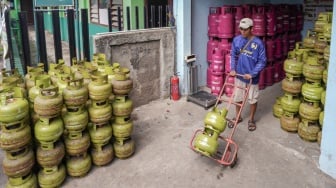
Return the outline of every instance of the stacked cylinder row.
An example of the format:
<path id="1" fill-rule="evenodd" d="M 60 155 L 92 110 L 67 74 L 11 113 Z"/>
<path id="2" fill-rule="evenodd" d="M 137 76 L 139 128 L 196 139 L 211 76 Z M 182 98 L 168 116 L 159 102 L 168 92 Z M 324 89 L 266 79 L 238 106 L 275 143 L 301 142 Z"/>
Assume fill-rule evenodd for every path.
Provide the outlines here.
<path id="1" fill-rule="evenodd" d="M 9 136 L 1 134 L 0 145 L 2 149 L 9 152 L 8 157 L 3 162 L 4 170 L 9 164 L 8 179 L 7 187 L 19 186 L 37 187 L 37 182 L 40 187 L 59 187 L 65 179 L 67 174 L 74 177 L 80 177 L 85 175 L 90 171 L 92 163 L 98 166 L 108 165 L 115 156 L 121 159 L 130 157 L 134 152 L 135 143 L 131 138 L 133 126 L 130 116 L 133 108 L 132 103 L 128 96 L 133 86 L 129 70 L 116 63 L 110 65 L 103 54 L 96 54 L 91 62 L 78 62 L 74 60 L 72 67 L 65 66 L 61 59 L 57 64 L 50 64 L 50 70 L 47 74 L 43 72 L 43 66 L 29 67 L 24 81 L 16 71 L 3 71 L 4 78 L 1 87 L 2 103 L 0 107 L 0 114 L 14 114 L 20 112 L 21 115 L 15 115 L 16 119 L 10 119 L 7 115 L 0 119 L 1 126 L 12 127 Z M 31 170 L 35 165 L 34 151 L 35 151 L 39 170 L 37 178 Z M 17 156 L 23 156 L 19 164 L 15 162 L 15 166 L 11 166 L 12 162 L 7 160 L 20 158 Z M 24 167 L 27 168 L 16 174 L 10 173 Z M 12 108 L 7 101 L 14 101 Z M 13 143 L 7 148 L 8 143 Z M 13 152 L 15 156 L 10 155 Z M 24 86 L 19 88 L 16 86 Z"/>
<path id="2" fill-rule="evenodd" d="M 211 7 L 209 8 L 208 25 L 208 33 L 209 37 L 227 38 L 231 38 L 235 36 L 240 34 L 239 27 L 239 23 L 242 18 L 247 17 L 252 19 L 254 23 L 254 27 L 253 34 L 257 36 L 273 36 L 287 32 L 296 31 L 302 30 L 303 26 L 303 12 L 302 5 L 290 4 L 282 4 L 276 5 L 272 4 L 262 5 L 253 5 L 247 4 L 245 5 L 233 6 Z"/>
<path id="3" fill-rule="evenodd" d="M 295 50 L 291 51 L 287 59 L 286 59 L 284 68 L 286 72 L 286 77 L 282 82 L 282 89 L 286 92 L 284 96 L 278 98 L 273 107 L 273 112 L 275 116 L 280 118 L 280 123 L 282 128 L 287 131 L 293 132 L 297 132 L 302 139 L 310 141 L 317 141 L 320 143 L 321 138 L 324 114 L 323 110 L 325 102 L 325 94 L 327 83 L 327 70 L 329 59 L 330 49 L 329 38 L 327 37 L 321 41 L 319 39 L 329 36 L 331 31 L 325 30 L 322 32 L 313 31 L 314 34 L 309 30 L 302 43 L 298 43 Z M 331 20 L 331 13 L 327 12 L 321 12 L 316 23 L 320 24 L 321 20 L 325 20 L 327 25 L 332 24 L 326 20 Z"/>
<path id="4" fill-rule="evenodd" d="M 274 5 L 270 4 L 257 6 L 251 5 L 212 7 L 209 9 L 208 22 L 208 32 L 209 40 L 207 44 L 207 59 L 208 63 L 207 76 L 207 85 L 213 94 L 218 94 L 227 74 L 230 70 L 230 54 L 232 38 L 240 34 L 239 27 L 239 23 L 242 18 L 247 17 L 251 18 L 254 23 L 252 32 L 256 36 L 260 37 L 264 42 L 267 58 L 267 66 L 260 74 L 259 88 L 262 89 L 275 83 L 280 81 L 284 78 L 285 74 L 282 67 L 288 51 L 295 49 L 295 43 L 301 40 L 301 31 L 303 27 L 303 17 L 302 6 L 298 5 L 290 5 L 286 4 Z M 232 88 L 229 87 L 225 89 L 225 94 L 230 96 L 232 93 Z"/>
<path id="5" fill-rule="evenodd" d="M 1 102 L 0 107 L 0 124 L 1 128 L 0 141 L 0 146 L 5 152 L 5 156 L 2 167 L 4 172 L 8 177 L 8 183 L 7 187 L 15 187 L 24 184 L 30 187 L 37 187 L 37 179 L 34 172 L 35 160 L 35 156 L 33 146 L 32 128 L 29 121 L 29 104 L 26 98 L 26 92 L 25 92 L 23 79 L 19 77 L 18 71 L 3 71 L 4 78 L 3 79 L 4 84 L 1 84 L 0 91 L 0 98 Z M 17 75 L 14 77 L 6 77 L 13 74 Z"/>

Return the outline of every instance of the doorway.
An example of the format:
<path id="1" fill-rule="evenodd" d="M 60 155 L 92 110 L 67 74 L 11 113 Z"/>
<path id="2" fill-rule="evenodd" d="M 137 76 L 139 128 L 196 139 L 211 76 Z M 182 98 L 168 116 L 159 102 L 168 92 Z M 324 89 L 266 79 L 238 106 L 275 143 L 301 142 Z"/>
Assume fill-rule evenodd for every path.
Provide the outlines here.
<path id="1" fill-rule="evenodd" d="M 148 18 L 147 21 L 147 25 L 150 27 L 164 27 L 168 26 L 169 18 L 168 12 L 173 10 L 173 0 L 163 0 L 159 1 L 155 0 L 146 0 L 145 3 L 145 4 L 147 11 Z"/>

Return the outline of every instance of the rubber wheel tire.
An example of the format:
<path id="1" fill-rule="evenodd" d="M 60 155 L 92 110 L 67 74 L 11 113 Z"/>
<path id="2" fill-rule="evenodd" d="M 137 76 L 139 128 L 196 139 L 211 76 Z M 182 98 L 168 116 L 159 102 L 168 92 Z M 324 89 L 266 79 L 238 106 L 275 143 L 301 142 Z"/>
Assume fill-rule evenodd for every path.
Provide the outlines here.
<path id="1" fill-rule="evenodd" d="M 234 161 L 233 162 L 230 166 L 230 168 L 234 168 L 237 163 L 238 159 L 237 157 L 237 153 L 234 157 Z"/>

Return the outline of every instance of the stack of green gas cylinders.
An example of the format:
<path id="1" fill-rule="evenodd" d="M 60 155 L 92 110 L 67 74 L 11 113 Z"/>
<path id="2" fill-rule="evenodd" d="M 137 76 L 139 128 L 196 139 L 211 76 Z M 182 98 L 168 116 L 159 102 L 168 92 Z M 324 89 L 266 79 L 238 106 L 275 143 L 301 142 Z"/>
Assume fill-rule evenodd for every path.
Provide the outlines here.
<path id="1" fill-rule="evenodd" d="M 284 96 L 277 98 L 277 100 L 273 107 L 273 114 L 280 119 L 281 126 L 284 130 L 298 133 L 299 137 L 305 140 L 320 143 L 321 139 L 324 114 L 323 110 L 325 102 L 325 92 L 327 84 L 327 70 L 329 61 L 331 30 L 332 12 L 321 12 L 318 17 L 314 25 L 314 29 L 308 30 L 307 34 L 302 43 L 300 42 L 296 44 L 296 47 L 293 51 L 289 52 L 287 59 L 285 60 L 284 67 L 286 73 L 286 77 L 282 82 L 282 88 L 285 92 Z"/>
<path id="2" fill-rule="evenodd" d="M 80 177 L 86 175 L 90 171 L 92 164 L 91 158 L 88 150 L 90 146 L 90 137 L 87 128 L 89 120 L 88 109 L 87 111 L 86 104 L 88 99 L 89 93 L 88 88 L 84 84 L 82 77 L 77 76 L 76 78 L 74 74 L 70 74 L 70 76 L 65 78 L 64 80 L 66 84 L 62 91 L 64 102 L 64 104 L 62 116 L 65 128 L 63 138 L 65 145 L 67 155 L 66 160 L 66 165 L 67 171 L 70 176 L 76 177 Z"/>
<path id="3" fill-rule="evenodd" d="M 204 119 L 204 128 L 201 134 L 197 134 L 195 138 L 194 145 L 195 150 L 201 153 L 206 156 L 211 156 L 216 153 L 219 144 L 218 141 L 219 135 L 225 130 L 227 123 L 226 117 L 227 115 L 228 110 L 225 108 L 221 110 L 216 107 L 215 106 L 212 110 L 207 113 Z"/>
<path id="4" fill-rule="evenodd" d="M 8 71 L 1 71 L 2 78 L 0 84 L 0 138 L 0 146 L 5 152 L 5 157 L 2 163 L 2 168 L 4 172 L 8 177 L 8 181 L 6 187 L 10 188 L 15 187 L 37 187 L 37 181 L 35 173 L 32 171 L 35 164 L 35 158 L 34 151 L 32 147 L 32 136 L 29 115 L 29 106 L 28 101 L 26 98 L 26 91 L 23 79 L 16 70 Z"/>
<path id="5" fill-rule="evenodd" d="M 104 166 L 110 164 L 115 156 L 120 159 L 125 159 L 133 155 L 135 151 L 135 143 L 132 138 L 133 124 L 131 116 L 133 108 L 133 103 L 129 96 L 134 84 L 130 76 L 130 70 L 117 63 L 109 63 L 104 53 L 94 54 L 92 62 L 78 61 L 74 58 L 71 66 L 67 66 L 62 58 L 56 63 L 48 63 L 48 72 L 45 72 L 45 65 L 41 63 L 27 67 L 27 74 L 23 77 L 15 70 L 1 70 L 0 79 L 0 146 L 6 153 L 5 159 L 2 164 L 4 172 L 8 177 L 7 187 L 60 187 L 65 180 L 67 175 L 74 177 L 83 177 L 91 170 L 93 164 L 97 166 Z"/>

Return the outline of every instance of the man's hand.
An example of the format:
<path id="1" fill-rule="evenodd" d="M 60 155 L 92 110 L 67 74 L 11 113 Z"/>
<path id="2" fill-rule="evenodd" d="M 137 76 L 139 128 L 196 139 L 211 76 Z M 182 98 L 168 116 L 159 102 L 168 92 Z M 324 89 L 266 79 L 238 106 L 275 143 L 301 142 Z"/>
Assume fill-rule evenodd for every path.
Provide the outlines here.
<path id="1" fill-rule="evenodd" d="M 230 76 L 235 76 L 236 75 L 236 71 L 232 70 L 234 71 L 232 71 L 228 74 L 230 74 Z"/>
<path id="2" fill-rule="evenodd" d="M 244 74 L 243 78 L 244 76 L 244 79 L 251 79 L 253 77 L 249 74 Z"/>

